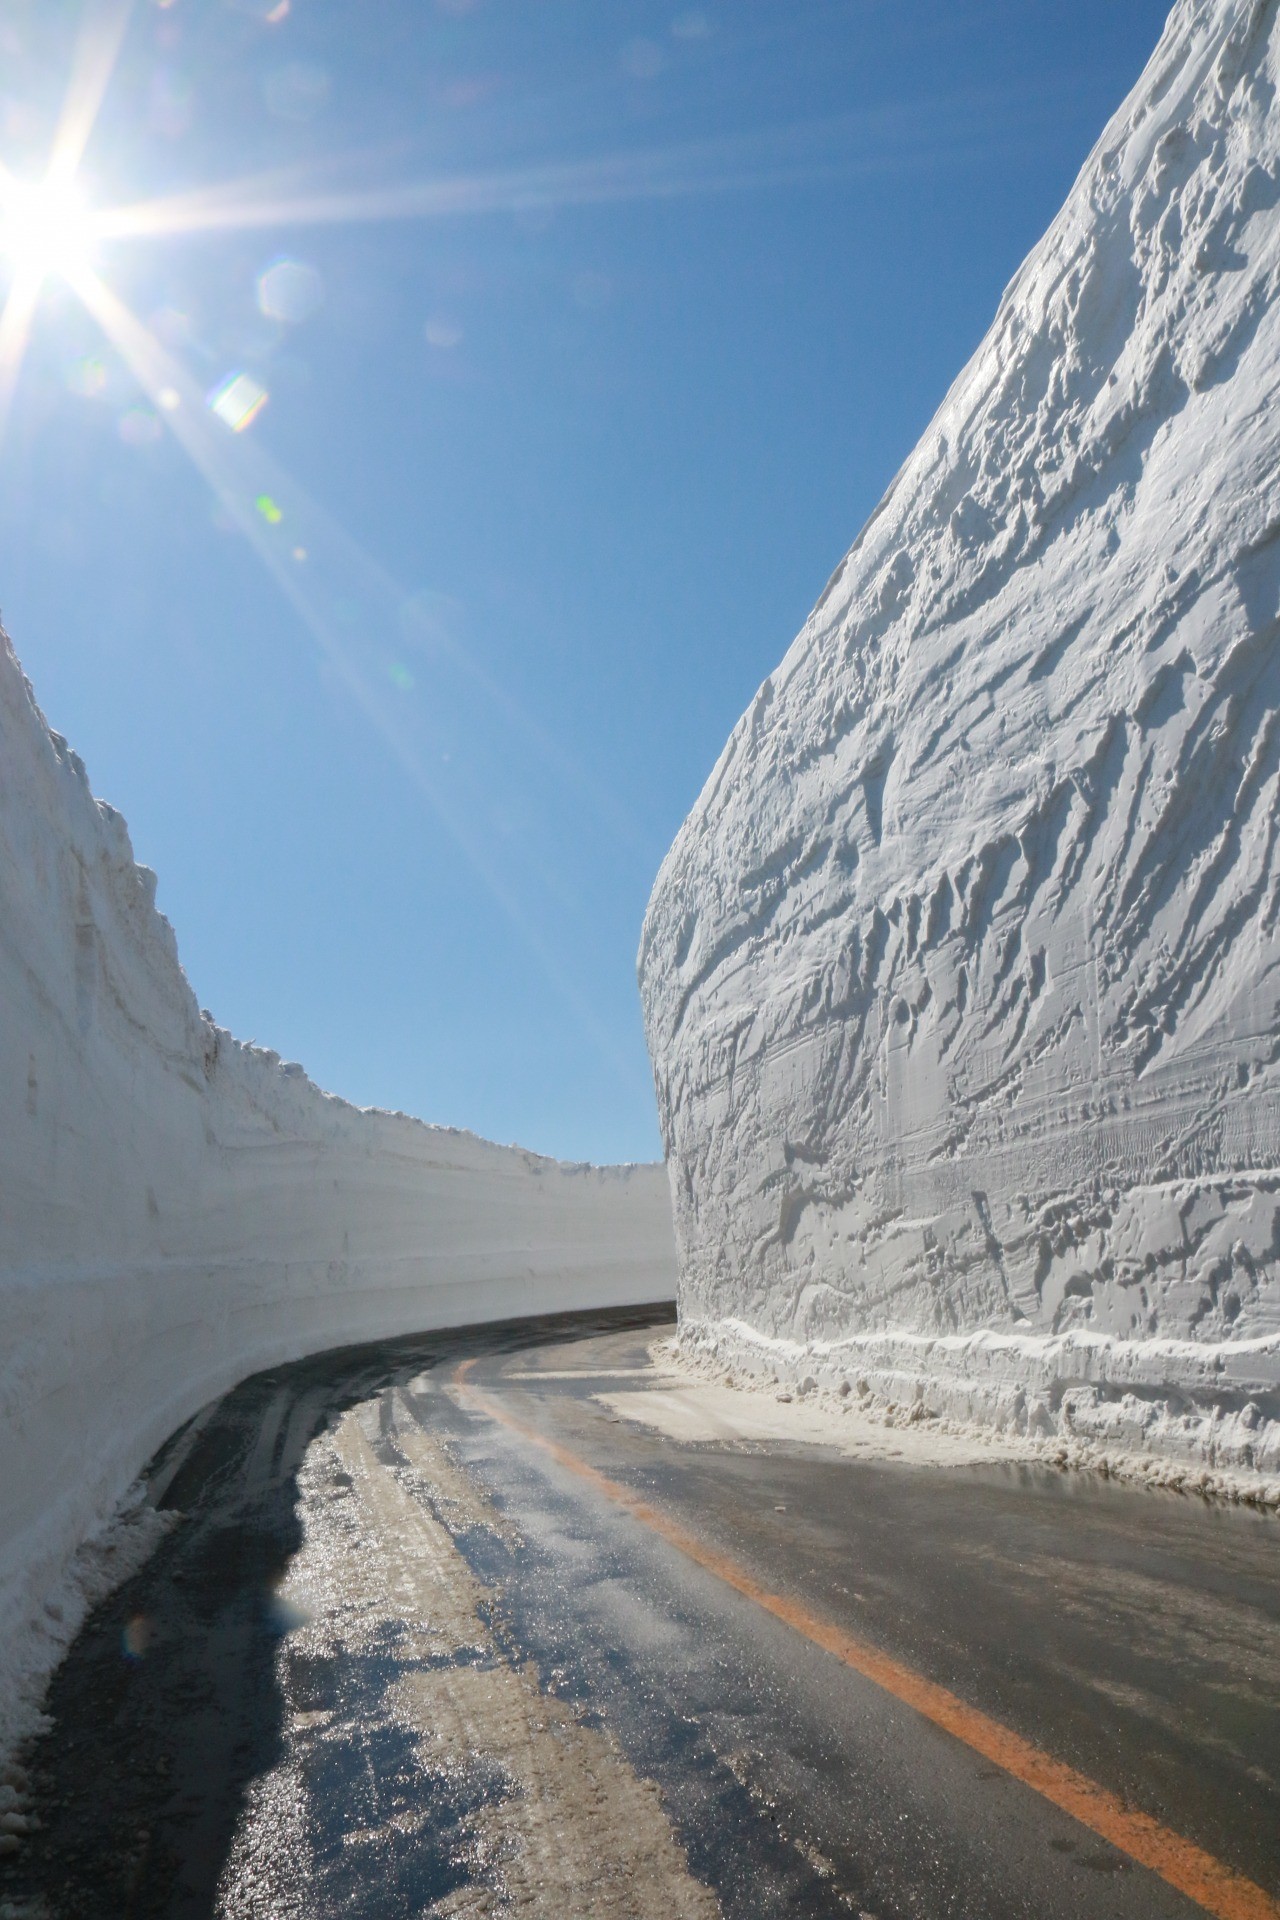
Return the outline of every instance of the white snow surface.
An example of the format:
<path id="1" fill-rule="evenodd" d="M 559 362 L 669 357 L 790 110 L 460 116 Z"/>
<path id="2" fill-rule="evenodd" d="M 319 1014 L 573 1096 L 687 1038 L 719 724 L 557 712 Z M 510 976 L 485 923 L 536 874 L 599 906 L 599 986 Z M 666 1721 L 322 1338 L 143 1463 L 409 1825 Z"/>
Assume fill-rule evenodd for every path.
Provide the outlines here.
<path id="1" fill-rule="evenodd" d="M 254 1370 L 346 1343 L 531 1313 L 671 1299 L 676 1281 L 668 1186 L 661 1167 L 570 1166 L 397 1114 L 359 1110 L 316 1089 L 300 1067 L 233 1038 L 199 1010 L 179 963 L 172 929 L 154 907 L 155 876 L 135 864 L 122 817 L 92 796 L 81 761 L 44 723 L 7 640 L 0 638 L 0 1550 L 0 1755 L 34 1722 L 44 1677 L 90 1598 L 155 1535 L 134 1501 L 110 1521 L 146 1459 L 187 1417 Z"/>
<path id="2" fill-rule="evenodd" d="M 1104 132 L 1057 220 L 1007 289 L 991 330 L 731 739 L 661 869 L 644 925 L 639 970 L 672 1184 L 685 1343 L 727 1367 L 863 1381 L 872 1397 L 951 1417 L 1183 1458 L 1274 1481 L 1280 1470 L 1280 808 L 1280 11 L 1276 0 L 1180 0 L 1138 85 Z"/>

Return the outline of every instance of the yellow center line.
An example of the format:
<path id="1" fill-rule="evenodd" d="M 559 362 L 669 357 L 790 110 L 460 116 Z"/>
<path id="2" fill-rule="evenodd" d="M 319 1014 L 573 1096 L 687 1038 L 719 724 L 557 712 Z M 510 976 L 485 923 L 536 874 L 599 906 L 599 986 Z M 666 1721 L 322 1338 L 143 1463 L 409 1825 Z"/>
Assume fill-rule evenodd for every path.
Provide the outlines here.
<path id="1" fill-rule="evenodd" d="M 1000 1768 L 1221 1920 L 1280 1920 L 1280 1901 L 1197 1845 L 1125 1802 L 1084 1774 L 1037 1748 L 1034 1744 L 882 1650 L 809 1611 L 802 1603 L 766 1589 L 735 1560 L 705 1543 L 623 1485 L 616 1482 L 467 1383 L 474 1360 L 461 1362 L 455 1377 L 461 1400 L 538 1447 L 703 1569 Z"/>

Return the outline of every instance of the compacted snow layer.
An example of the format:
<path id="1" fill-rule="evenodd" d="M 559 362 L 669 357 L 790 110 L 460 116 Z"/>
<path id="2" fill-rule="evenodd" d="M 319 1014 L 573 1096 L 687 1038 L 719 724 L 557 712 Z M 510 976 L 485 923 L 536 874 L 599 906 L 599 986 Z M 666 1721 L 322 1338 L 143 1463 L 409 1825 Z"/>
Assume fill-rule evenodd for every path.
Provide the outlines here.
<path id="1" fill-rule="evenodd" d="M 0 1752 L 31 1719 L 40 1680 L 107 1568 L 126 1563 L 148 1529 L 138 1517 L 102 1531 L 143 1462 L 181 1422 L 249 1372 L 314 1351 L 385 1336 L 533 1313 L 660 1300 L 674 1293 L 675 1265 L 667 1184 L 661 1168 L 569 1166 L 395 1114 L 358 1110 L 317 1090 L 299 1067 L 234 1040 L 198 1008 L 179 965 L 172 930 L 154 906 L 155 877 L 135 865 L 123 819 L 92 797 L 80 760 L 45 725 L 6 639 L 0 636 L 0 1359 Z"/>
<path id="2" fill-rule="evenodd" d="M 1273 1474 L 1280 1468 L 1280 109 L 1280 9 L 1275 0 L 1179 0 L 1145 74 L 1092 153 L 1060 217 L 1008 288 L 990 332 L 730 741 L 659 874 L 644 928 L 639 967 L 673 1189 L 686 1337 L 733 1366 L 753 1347 L 790 1378 L 823 1362 L 886 1400 L 931 1395 L 935 1410 Z"/>

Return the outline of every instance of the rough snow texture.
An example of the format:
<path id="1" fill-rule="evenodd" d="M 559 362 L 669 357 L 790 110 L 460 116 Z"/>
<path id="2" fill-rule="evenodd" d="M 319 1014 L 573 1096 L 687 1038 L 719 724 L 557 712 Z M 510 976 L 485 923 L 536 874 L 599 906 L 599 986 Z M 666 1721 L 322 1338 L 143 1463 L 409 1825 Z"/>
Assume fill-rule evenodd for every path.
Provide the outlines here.
<path id="1" fill-rule="evenodd" d="M 918 1388 L 919 1370 L 879 1376 L 878 1391 L 856 1369 L 856 1349 L 833 1352 L 816 1342 L 803 1351 L 720 1326 L 712 1341 L 678 1333 L 651 1346 L 652 1385 L 594 1396 L 611 1410 L 654 1426 L 681 1441 L 751 1444 L 759 1440 L 797 1439 L 861 1458 L 894 1458 L 912 1466 L 939 1468 L 1023 1461 L 1264 1508 L 1280 1509 L 1280 1479 L 1224 1465 L 1213 1468 L 1180 1452 L 1176 1432 L 1164 1448 L 1133 1448 L 1115 1440 L 1113 1420 L 1103 1424 L 1101 1440 L 1091 1437 L 1088 1419 L 1052 1434 L 965 1417 L 963 1406 L 947 1415 L 930 1409 Z M 968 1336 L 980 1370 L 985 1349 L 998 1345 L 999 1335 Z M 739 1364 L 726 1367 L 727 1354 L 734 1353 Z"/>
<path id="2" fill-rule="evenodd" d="M 391 1113 L 360 1111 L 317 1090 L 300 1068 L 233 1039 L 199 1011 L 179 964 L 172 930 L 154 907 L 155 876 L 135 865 L 122 818 L 92 797 L 79 759 L 45 726 L 7 642 L 0 635 L 0 1463 L 0 1751 L 31 1715 L 39 1680 L 94 1582 L 71 1556 L 111 1512 L 149 1454 L 189 1415 L 254 1369 L 346 1343 L 515 1315 L 671 1298 L 676 1271 L 667 1186 L 661 1167 L 571 1167 Z"/>
<path id="3" fill-rule="evenodd" d="M 686 1335 L 737 1365 L 751 1347 L 794 1376 L 822 1360 L 888 1398 L 1040 1432 L 1087 1427 L 1093 1438 L 1275 1476 L 1280 1470 L 1280 582 L 1280 27 L 1276 0 L 1181 0 L 1139 85 L 1103 135 L 1057 221 L 1006 292 L 991 331 L 731 740 L 661 870 L 646 920 L 639 965 L 674 1196 Z"/>

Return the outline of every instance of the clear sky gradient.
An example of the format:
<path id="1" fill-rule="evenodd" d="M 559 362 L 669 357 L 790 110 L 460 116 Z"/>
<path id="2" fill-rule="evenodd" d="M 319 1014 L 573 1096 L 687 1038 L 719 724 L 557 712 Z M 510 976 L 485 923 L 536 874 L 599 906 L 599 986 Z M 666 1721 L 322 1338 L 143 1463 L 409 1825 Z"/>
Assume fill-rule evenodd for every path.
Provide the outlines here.
<path id="1" fill-rule="evenodd" d="M 0 457 L 0 610 L 46 714 L 86 759 L 94 788 L 125 813 L 201 1003 L 236 1034 L 277 1048 L 333 1091 L 570 1158 L 647 1159 L 660 1151 L 633 965 L 655 870 L 729 733 L 988 326 L 1001 293 L 1153 48 L 1167 9 L 1147 0 L 725 0 L 702 7 L 623 0 L 138 0 L 84 164 L 97 205 L 201 194 L 220 224 L 104 240 L 96 266 L 159 355 L 149 382 L 64 285 L 46 284 Z M 63 0 L 0 0 L 0 160 L 18 174 L 42 169 L 83 15 Z M 205 403 L 239 373 L 269 397 L 238 434 Z"/>

